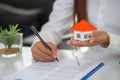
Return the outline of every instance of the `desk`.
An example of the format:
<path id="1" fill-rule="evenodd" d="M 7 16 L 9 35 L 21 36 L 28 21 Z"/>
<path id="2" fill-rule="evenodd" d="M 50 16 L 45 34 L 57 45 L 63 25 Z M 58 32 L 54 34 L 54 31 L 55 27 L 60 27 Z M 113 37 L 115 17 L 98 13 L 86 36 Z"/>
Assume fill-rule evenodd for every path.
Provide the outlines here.
<path id="1" fill-rule="evenodd" d="M 30 65 L 34 62 L 31 55 L 30 47 L 23 47 L 23 51 L 21 52 L 24 54 L 15 57 L 9 58 L 4 58 L 0 57 L 0 77 L 8 75 L 20 70 Z"/>
<path id="2" fill-rule="evenodd" d="M 12 58 L 8 59 L 0 58 L 0 77 L 1 77 L 11 74 L 20 70 L 30 65 L 35 62 L 32 57 L 31 54 L 31 52 L 30 47 L 23 47 L 23 52 L 21 56 L 19 56 Z M 116 58 L 115 60 L 113 60 L 107 63 L 98 71 L 87 80 L 120 80 L 120 65 L 116 63 L 118 62 Z M 63 58 L 67 58 L 74 59 L 72 55 L 70 50 L 58 50 L 58 55 L 60 60 L 65 59 Z M 63 54 L 64 52 L 64 56 Z"/>
<path id="3" fill-rule="evenodd" d="M 23 47 L 22 51 L 22 55 L 16 56 L 17 57 L 8 58 L 4 58 L 0 57 L 0 77 L 6 76 L 10 74 L 14 73 L 30 65 L 35 62 L 32 57 L 31 52 L 31 51 L 30 47 Z M 69 57 L 66 55 L 66 53 L 69 53 L 67 52 L 71 53 L 70 52 L 69 50 L 59 50 L 57 51 L 61 54 L 57 55 L 62 57 L 59 57 L 60 60 L 66 58 L 70 58 L 72 59 L 73 58 L 72 54 L 70 54 L 69 55 Z M 61 53 L 65 53 L 64 55 Z"/>

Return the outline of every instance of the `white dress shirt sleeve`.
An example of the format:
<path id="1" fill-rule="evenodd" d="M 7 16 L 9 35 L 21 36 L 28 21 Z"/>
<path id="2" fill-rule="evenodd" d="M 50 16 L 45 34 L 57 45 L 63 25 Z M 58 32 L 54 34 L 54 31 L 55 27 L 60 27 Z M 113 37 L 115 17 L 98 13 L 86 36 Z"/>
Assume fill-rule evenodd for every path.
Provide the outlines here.
<path id="1" fill-rule="evenodd" d="M 72 21 L 72 16 L 73 12 L 72 14 L 73 10 L 72 12 L 73 8 L 73 0 L 56 0 L 53 7 L 53 11 L 51 13 L 49 17 L 49 21 L 44 25 L 43 26 L 41 29 L 40 33 L 39 33 L 43 39 L 47 42 L 50 41 L 48 42 L 52 42 L 57 45 L 62 41 L 62 37 L 68 30 L 71 25 L 73 20 Z M 35 41 L 37 39 L 36 37 Z"/>
<path id="2" fill-rule="evenodd" d="M 119 49 L 120 45 L 120 36 L 118 35 L 116 35 L 112 33 L 108 33 L 110 38 L 110 43 L 108 47 L 108 49 L 112 49 L 114 51 L 120 51 L 120 47 Z"/>

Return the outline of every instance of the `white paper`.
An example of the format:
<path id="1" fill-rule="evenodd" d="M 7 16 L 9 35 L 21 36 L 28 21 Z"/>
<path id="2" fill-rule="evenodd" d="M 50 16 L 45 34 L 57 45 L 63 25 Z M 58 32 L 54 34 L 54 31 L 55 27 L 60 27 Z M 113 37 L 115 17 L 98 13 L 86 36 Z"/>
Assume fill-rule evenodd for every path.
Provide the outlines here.
<path id="1" fill-rule="evenodd" d="M 90 71 L 95 67 L 97 66 L 95 65 L 94 65 L 88 68 L 89 67 L 84 67 L 80 66 L 75 62 L 77 61 L 71 60 L 63 60 L 65 61 L 56 62 L 58 61 L 52 62 L 39 62 L 35 63 L 24 69 L 18 72 L 8 76 L 1 78 L 0 80 L 80 80 L 84 75 Z"/>

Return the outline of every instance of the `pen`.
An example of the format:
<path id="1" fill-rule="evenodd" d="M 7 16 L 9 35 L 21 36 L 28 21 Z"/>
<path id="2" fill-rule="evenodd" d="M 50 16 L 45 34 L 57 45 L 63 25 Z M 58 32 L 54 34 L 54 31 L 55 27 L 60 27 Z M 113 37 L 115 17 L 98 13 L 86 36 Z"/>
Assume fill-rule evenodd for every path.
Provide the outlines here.
<path id="1" fill-rule="evenodd" d="M 88 73 L 82 78 L 79 80 L 86 80 L 98 70 L 105 64 L 103 63 L 101 63 L 98 65 L 92 70 Z"/>
<path id="2" fill-rule="evenodd" d="M 52 51 L 52 50 L 42 38 L 38 33 L 38 32 L 34 26 L 31 27 L 31 28 L 34 33 L 40 40 L 43 45 L 48 49 Z M 58 61 L 59 61 L 57 57 L 56 59 Z"/>

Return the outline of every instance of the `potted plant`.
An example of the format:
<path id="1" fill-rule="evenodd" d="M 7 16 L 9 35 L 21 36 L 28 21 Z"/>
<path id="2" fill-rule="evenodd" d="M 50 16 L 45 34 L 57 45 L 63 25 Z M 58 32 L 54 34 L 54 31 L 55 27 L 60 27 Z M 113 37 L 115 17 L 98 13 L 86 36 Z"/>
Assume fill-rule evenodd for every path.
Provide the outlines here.
<path id="1" fill-rule="evenodd" d="M 9 31 L 8 29 L 4 29 L 0 28 L 0 54 L 3 55 L 7 55 L 16 54 L 21 52 L 22 43 L 21 39 L 22 40 L 19 34 L 17 33 L 21 30 L 19 29 L 18 28 L 18 24 L 14 25 L 9 25 Z"/>

